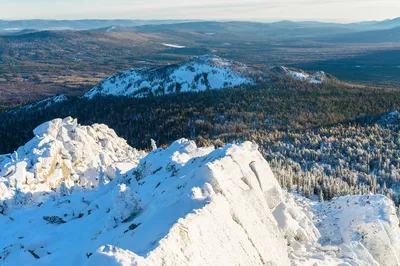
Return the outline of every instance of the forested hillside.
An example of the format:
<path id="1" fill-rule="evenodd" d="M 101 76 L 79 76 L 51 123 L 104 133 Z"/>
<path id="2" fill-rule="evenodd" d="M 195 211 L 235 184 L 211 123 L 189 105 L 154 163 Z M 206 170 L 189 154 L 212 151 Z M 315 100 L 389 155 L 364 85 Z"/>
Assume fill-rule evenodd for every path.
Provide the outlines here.
<path id="1" fill-rule="evenodd" d="M 55 104 L 45 109 L 3 114 L 0 132 L 0 153 L 12 152 L 32 137 L 32 130 L 36 125 L 54 118 L 70 116 L 77 117 L 82 124 L 104 123 L 113 128 L 135 148 L 149 149 L 151 137 L 160 145 L 169 145 L 173 140 L 183 137 L 197 140 L 198 144 L 204 146 L 212 143 L 218 146 L 226 143 L 250 140 L 261 144 L 261 150 L 276 171 L 276 175 L 283 186 L 296 189 L 296 185 L 307 196 L 318 195 L 326 200 L 338 195 L 379 192 L 394 198 L 394 193 L 389 189 L 397 186 L 399 173 L 398 132 L 397 119 L 381 119 L 373 114 L 383 114 L 400 107 L 400 93 L 395 91 L 381 90 L 365 87 L 353 87 L 337 84 L 313 84 L 292 80 L 270 85 L 250 86 L 224 90 L 182 93 L 159 97 L 140 98 L 112 97 L 96 97 L 91 100 L 76 98 Z"/>

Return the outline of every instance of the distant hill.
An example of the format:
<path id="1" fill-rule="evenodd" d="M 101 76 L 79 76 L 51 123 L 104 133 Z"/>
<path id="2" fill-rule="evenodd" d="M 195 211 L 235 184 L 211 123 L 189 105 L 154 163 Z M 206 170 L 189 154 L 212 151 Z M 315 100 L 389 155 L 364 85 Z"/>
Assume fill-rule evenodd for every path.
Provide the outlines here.
<path id="1" fill-rule="evenodd" d="M 216 21 L 196 21 L 174 20 L 26 20 L 12 21 L 0 20 L 0 35 L 19 35 L 24 33 L 24 30 L 34 31 L 45 30 L 88 30 L 98 32 L 135 32 L 150 33 L 174 31 L 193 31 L 207 33 L 211 34 L 218 33 L 254 34 L 275 37 L 302 37 L 319 36 L 366 31 L 389 29 L 400 26 L 400 18 L 390 20 L 364 22 L 344 24 L 340 23 L 327 23 L 315 21 L 290 21 L 286 20 L 272 23 L 268 23 L 237 21 L 222 22 Z"/>
<path id="2" fill-rule="evenodd" d="M 400 42 L 400 26 L 390 29 L 369 31 L 352 33 L 340 34 L 332 36 L 325 37 L 317 40 L 319 41 L 343 43 L 371 43 L 394 42 Z"/>
<path id="3" fill-rule="evenodd" d="M 343 33 L 354 32 L 355 30 L 344 26 L 340 24 L 327 23 L 311 22 L 306 23 L 298 22 L 285 21 L 274 23 L 242 22 L 243 21 L 221 22 L 193 22 L 173 24 L 163 25 L 147 25 L 135 27 L 137 32 L 148 33 L 154 33 L 176 31 L 192 31 L 207 34 L 223 33 L 238 34 L 252 36 L 264 36 L 280 38 L 288 38 L 314 36 L 322 36 L 334 33 Z"/>
<path id="4" fill-rule="evenodd" d="M 242 63 L 224 59 L 214 55 L 203 55 L 205 56 L 194 57 L 188 62 L 180 64 L 168 65 L 159 67 L 134 69 L 122 72 L 105 79 L 84 96 L 88 98 L 92 98 L 98 95 L 106 95 L 136 97 L 140 98 L 150 96 L 160 96 L 173 93 L 203 91 L 213 89 L 223 89 L 236 87 L 246 85 L 254 85 L 258 83 L 270 83 L 281 80 L 290 79 L 312 83 L 323 83 L 334 79 L 323 72 L 307 73 L 301 70 L 295 70 L 284 67 L 259 67 L 247 66 Z"/>
<path id="5" fill-rule="evenodd" d="M 378 22 L 373 25 L 373 27 L 377 27 L 383 29 L 387 28 L 400 27 L 400 17 L 392 19 L 391 19 Z"/>
<path id="6" fill-rule="evenodd" d="M 302 21 L 298 22 L 294 21 L 282 21 L 271 23 L 245 22 L 243 21 L 219 22 L 212 21 L 204 22 L 191 22 L 167 24 L 135 26 L 136 32 L 150 33 L 176 31 L 194 31 L 204 33 L 229 33 L 276 37 L 282 38 L 283 37 L 289 38 L 302 37 L 325 36 L 331 35 L 378 30 L 392 29 L 400 26 L 400 18 L 391 20 L 379 22 L 366 22 L 345 24 L 339 23 L 327 23 L 315 21 Z M 122 30 L 129 31 L 133 31 L 129 27 Z"/>
<path id="7" fill-rule="evenodd" d="M 102 20 L 89 19 L 85 20 L 0 20 L 0 29 L 11 31 L 16 31 L 26 29 L 49 30 L 83 30 L 108 27 L 113 25 L 124 26 L 137 26 L 151 24 L 166 24 L 183 22 L 188 21 L 194 21 L 192 20 L 117 20 Z"/>

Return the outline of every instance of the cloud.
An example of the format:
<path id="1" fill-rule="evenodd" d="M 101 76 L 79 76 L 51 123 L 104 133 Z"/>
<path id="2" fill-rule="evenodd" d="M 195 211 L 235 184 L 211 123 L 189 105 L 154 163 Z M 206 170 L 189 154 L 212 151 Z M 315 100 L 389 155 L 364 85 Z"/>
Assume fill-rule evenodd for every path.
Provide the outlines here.
<path id="1" fill-rule="evenodd" d="M 65 0 L 0 0 L 0 18 L 9 19 L 43 18 L 60 19 L 95 18 L 119 18 L 142 19 L 211 19 L 218 20 L 231 19 L 254 20 L 304 19 L 346 21 L 381 19 L 396 17 L 400 8 L 400 0 L 246 0 L 205 0 L 201 1 L 187 0 L 171 1 L 161 0 Z"/>

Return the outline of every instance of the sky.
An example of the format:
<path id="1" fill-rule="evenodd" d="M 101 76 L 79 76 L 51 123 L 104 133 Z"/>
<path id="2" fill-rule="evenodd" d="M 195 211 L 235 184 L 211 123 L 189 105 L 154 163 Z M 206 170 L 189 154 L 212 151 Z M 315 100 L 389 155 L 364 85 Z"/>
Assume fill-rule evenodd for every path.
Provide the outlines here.
<path id="1" fill-rule="evenodd" d="M 234 20 L 268 21 L 287 20 L 312 20 L 342 22 L 347 22 L 373 20 L 382 20 L 400 16 L 400 0 L 195 0 L 85 0 L 0 0 L 0 19 L 90 19 L 94 18 L 109 19 L 175 19 Z"/>

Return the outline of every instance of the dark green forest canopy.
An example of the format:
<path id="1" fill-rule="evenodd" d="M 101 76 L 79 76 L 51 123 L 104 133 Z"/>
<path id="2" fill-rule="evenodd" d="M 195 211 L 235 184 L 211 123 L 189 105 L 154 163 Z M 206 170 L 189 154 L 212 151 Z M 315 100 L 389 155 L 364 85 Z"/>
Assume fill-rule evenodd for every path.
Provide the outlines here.
<path id="1" fill-rule="evenodd" d="M 321 85 L 292 81 L 286 81 L 272 85 L 243 87 L 223 90 L 211 90 L 203 92 L 189 93 L 182 93 L 160 97 L 141 98 L 141 99 L 122 97 L 98 97 L 92 100 L 73 98 L 69 101 L 57 104 L 43 110 L 20 112 L 16 114 L 4 113 L 0 116 L 0 154 L 12 152 L 33 137 L 32 130 L 41 123 L 56 118 L 62 118 L 68 116 L 77 117 L 80 124 L 89 125 L 96 123 L 103 123 L 114 129 L 118 135 L 128 140 L 128 144 L 140 149 L 149 147 L 151 138 L 155 139 L 159 145 L 168 144 L 177 139 L 183 137 L 195 139 L 198 135 L 208 139 L 220 139 L 226 142 L 242 140 L 257 140 L 257 134 L 267 131 L 309 130 L 314 128 L 348 122 L 360 118 L 387 112 L 400 107 L 400 91 L 393 89 L 383 89 L 335 84 L 327 84 Z"/>

